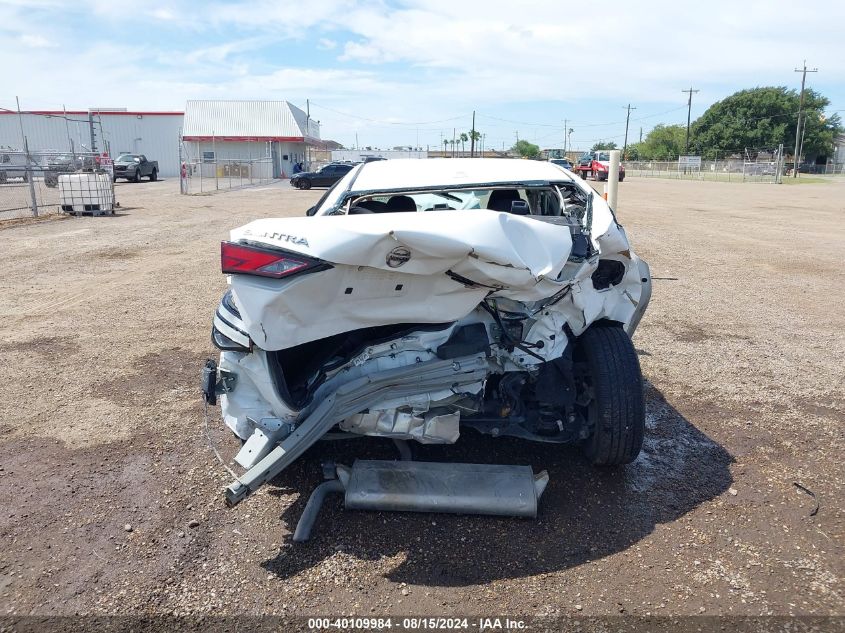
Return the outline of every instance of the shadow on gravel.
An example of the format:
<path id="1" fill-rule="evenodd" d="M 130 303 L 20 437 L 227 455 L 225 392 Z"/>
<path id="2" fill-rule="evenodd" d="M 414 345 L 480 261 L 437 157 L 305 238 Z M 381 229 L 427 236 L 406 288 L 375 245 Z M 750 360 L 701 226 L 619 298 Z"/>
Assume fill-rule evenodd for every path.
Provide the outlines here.
<path id="1" fill-rule="evenodd" d="M 549 471 L 550 483 L 542 498 L 537 520 L 434 514 L 343 512 L 340 494 L 327 499 L 309 543 L 287 545 L 276 557 L 261 564 L 267 571 L 284 578 L 315 565 L 340 549 L 360 559 L 376 561 L 385 556 L 404 554 L 404 560 L 386 575 L 390 580 L 414 585 L 457 586 L 484 583 L 498 579 L 523 577 L 565 569 L 627 549 L 652 532 L 657 524 L 673 521 L 727 490 L 732 480 L 729 469 L 733 459 L 727 451 L 697 429 L 664 399 L 659 391 L 647 383 L 647 434 L 642 454 L 633 464 L 614 470 L 598 470 L 590 466 L 576 448 L 504 438 L 494 438 L 467 431 L 454 446 L 414 446 L 414 458 L 423 461 L 458 461 L 480 463 L 528 464 Z M 350 464 L 357 458 L 397 459 L 396 451 L 388 441 L 366 439 L 318 444 L 272 484 L 301 492 L 300 499 L 285 510 L 282 517 L 292 534 L 310 492 L 321 481 L 320 461 L 327 460 Z"/>

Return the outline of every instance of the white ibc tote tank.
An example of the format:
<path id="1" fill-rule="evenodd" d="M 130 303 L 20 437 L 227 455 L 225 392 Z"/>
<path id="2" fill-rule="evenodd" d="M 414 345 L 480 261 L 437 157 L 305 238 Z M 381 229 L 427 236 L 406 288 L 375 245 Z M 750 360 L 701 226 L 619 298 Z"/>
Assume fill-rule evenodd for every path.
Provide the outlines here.
<path id="1" fill-rule="evenodd" d="M 80 173 L 76 174 L 64 174 L 59 176 L 58 180 L 60 196 L 60 204 L 63 212 L 76 214 L 87 213 L 98 215 L 109 213 L 114 213 L 114 192 L 113 181 L 110 175 L 106 173 Z"/>

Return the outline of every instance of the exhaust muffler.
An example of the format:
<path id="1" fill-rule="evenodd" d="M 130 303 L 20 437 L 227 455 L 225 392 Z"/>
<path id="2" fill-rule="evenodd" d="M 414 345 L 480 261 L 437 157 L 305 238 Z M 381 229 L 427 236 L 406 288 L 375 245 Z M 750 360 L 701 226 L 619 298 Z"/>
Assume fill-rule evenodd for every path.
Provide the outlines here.
<path id="1" fill-rule="evenodd" d="M 297 525 L 293 540 L 299 543 L 308 540 L 325 496 L 331 492 L 343 492 L 345 508 L 352 510 L 424 512 L 507 516 L 536 518 L 540 498 L 549 480 L 548 474 L 545 470 L 536 475 L 530 466 L 369 460 L 357 460 L 351 468 L 343 465 L 337 465 L 337 479 L 323 483 L 314 491 Z"/>

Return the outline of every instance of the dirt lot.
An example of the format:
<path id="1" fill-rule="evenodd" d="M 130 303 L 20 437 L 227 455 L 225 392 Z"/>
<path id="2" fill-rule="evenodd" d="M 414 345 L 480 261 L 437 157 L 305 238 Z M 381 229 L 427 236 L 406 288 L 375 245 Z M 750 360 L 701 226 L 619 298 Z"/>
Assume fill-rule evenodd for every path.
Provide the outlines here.
<path id="1" fill-rule="evenodd" d="M 630 179 L 620 186 L 621 217 L 638 252 L 650 262 L 655 280 L 653 300 L 635 340 L 648 384 L 648 433 L 644 452 L 634 465 L 610 473 L 591 470 L 577 451 L 467 433 L 455 446 L 420 450 L 422 458 L 530 464 L 552 475 L 538 520 L 344 512 L 339 497 L 328 501 L 310 544 L 294 545 L 289 541 L 308 494 L 321 480 L 321 459 L 350 463 L 355 455 L 393 457 L 387 441 L 367 440 L 318 446 L 261 492 L 231 511 L 222 505 L 222 488 L 229 479 L 206 445 L 198 387 L 200 364 L 215 353 L 209 342 L 210 319 L 226 283 L 219 271 L 219 242 L 231 228 L 261 216 L 300 215 L 321 193 L 275 186 L 201 197 L 181 197 L 176 180 L 116 186 L 122 209 L 116 217 L 66 219 L 0 229 L 3 295 L 0 364 L 4 369 L 0 416 L 0 601 L 4 614 L 118 613 L 497 614 L 843 614 L 845 572 L 843 466 L 845 314 L 843 263 L 845 184 L 779 186 Z M 235 446 L 212 409 L 213 435 L 225 456 L 234 456 Z"/>

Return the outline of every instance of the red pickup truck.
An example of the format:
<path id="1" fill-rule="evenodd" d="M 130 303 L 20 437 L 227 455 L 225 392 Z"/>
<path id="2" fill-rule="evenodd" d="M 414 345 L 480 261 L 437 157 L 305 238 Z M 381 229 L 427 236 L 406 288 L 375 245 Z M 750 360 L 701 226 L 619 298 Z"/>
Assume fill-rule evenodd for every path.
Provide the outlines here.
<path id="1" fill-rule="evenodd" d="M 573 166 L 572 171 L 578 173 L 582 179 L 587 179 L 588 176 L 592 176 L 596 181 L 605 181 L 608 177 L 608 172 L 610 165 L 610 155 L 609 151 L 594 151 L 582 155 L 578 160 L 577 164 Z M 619 170 L 619 182 L 623 181 L 625 177 L 625 170 L 620 161 Z"/>

